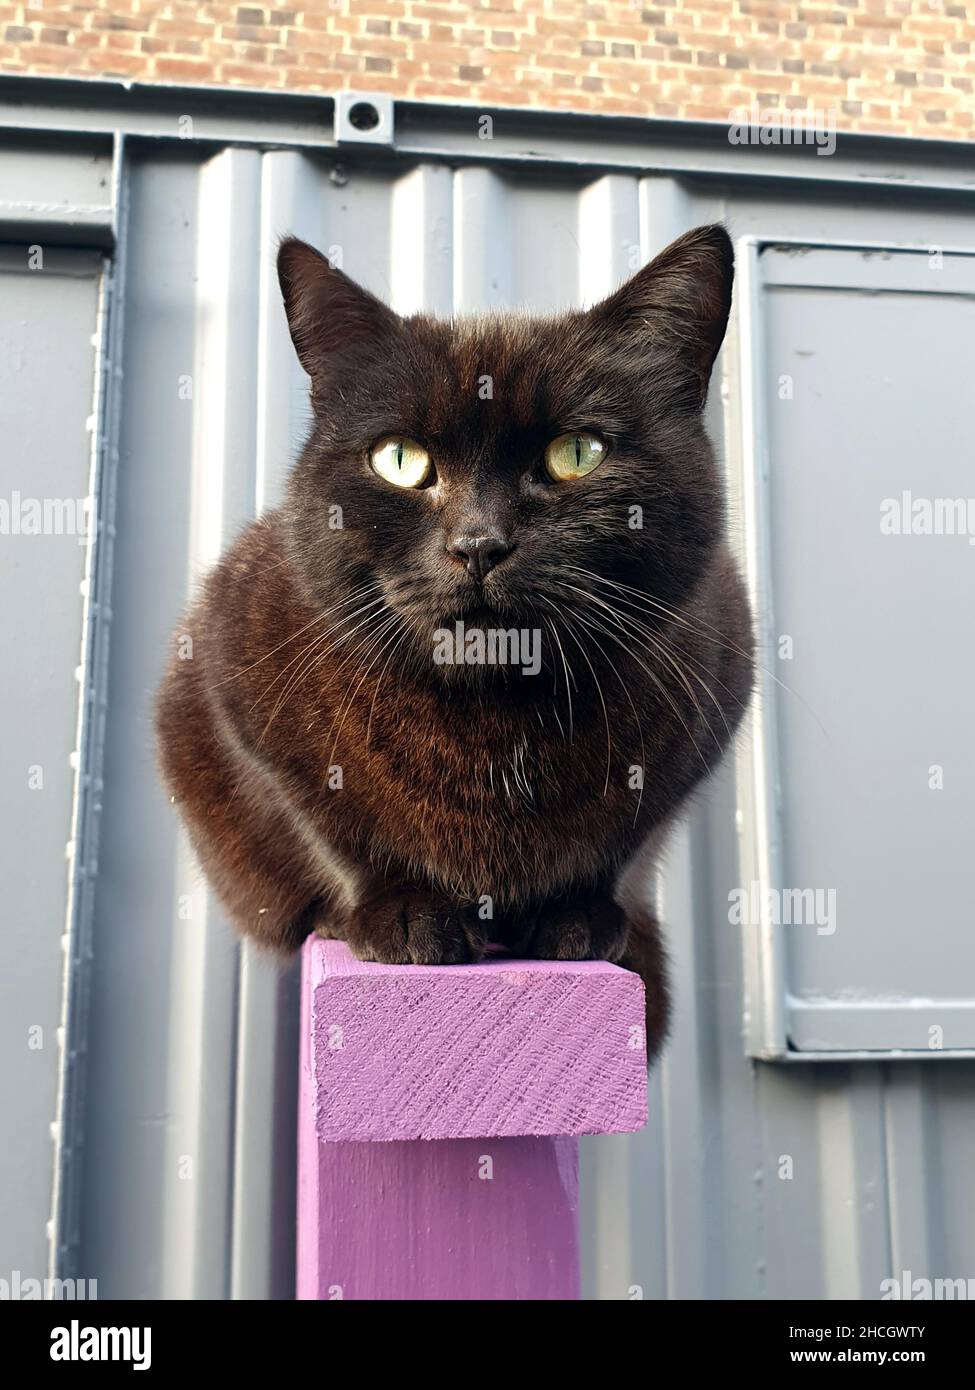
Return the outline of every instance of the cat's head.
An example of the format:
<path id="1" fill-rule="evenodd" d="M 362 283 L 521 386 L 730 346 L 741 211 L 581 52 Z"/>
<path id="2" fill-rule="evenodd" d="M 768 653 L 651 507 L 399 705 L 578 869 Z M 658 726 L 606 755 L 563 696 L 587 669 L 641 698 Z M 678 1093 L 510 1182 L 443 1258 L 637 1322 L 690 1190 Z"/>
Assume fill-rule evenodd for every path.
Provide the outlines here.
<path id="1" fill-rule="evenodd" d="M 723 528 L 722 490 L 701 419 L 711 370 L 725 332 L 733 279 L 733 248 L 723 227 L 706 226 L 684 235 L 595 308 L 546 318 L 505 312 L 449 321 L 422 315 L 401 317 L 300 240 L 287 239 L 279 249 L 279 276 L 293 343 L 310 380 L 314 424 L 291 481 L 287 510 L 295 563 L 312 604 L 373 629 L 387 617 L 409 632 L 419 651 L 430 652 L 432 633 L 449 623 L 548 628 L 554 614 L 564 614 L 584 644 L 594 635 L 583 616 L 627 586 L 669 608 L 681 605 L 700 575 Z"/>

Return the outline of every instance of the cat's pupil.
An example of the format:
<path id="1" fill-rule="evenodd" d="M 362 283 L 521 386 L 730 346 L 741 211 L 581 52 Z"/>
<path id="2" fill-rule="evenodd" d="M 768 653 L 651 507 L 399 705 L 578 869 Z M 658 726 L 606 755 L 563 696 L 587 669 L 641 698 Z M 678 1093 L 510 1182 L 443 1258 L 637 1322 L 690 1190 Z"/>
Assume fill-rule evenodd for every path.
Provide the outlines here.
<path id="1" fill-rule="evenodd" d="M 581 467 L 581 438 L 577 435 L 574 441 L 575 445 L 576 463 L 577 467 Z"/>
<path id="2" fill-rule="evenodd" d="M 396 460 L 398 468 L 402 469 L 403 455 L 403 447 L 402 442 L 398 442 L 396 448 Z"/>

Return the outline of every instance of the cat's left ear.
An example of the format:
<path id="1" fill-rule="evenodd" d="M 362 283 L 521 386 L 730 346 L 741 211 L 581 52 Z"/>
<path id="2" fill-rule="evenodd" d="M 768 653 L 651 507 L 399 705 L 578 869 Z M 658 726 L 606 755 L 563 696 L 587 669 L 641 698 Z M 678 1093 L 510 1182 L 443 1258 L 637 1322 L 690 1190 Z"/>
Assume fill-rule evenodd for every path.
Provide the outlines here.
<path id="1" fill-rule="evenodd" d="M 287 238 L 280 245 L 277 264 L 279 281 L 292 340 L 300 362 L 314 383 L 325 375 L 330 365 L 343 355 L 361 355 L 370 345 L 382 349 L 390 333 L 401 327 L 402 321 L 396 313 L 368 291 L 358 285 L 310 245 L 296 238 Z"/>
<path id="2" fill-rule="evenodd" d="M 675 241 L 605 300 L 588 311 L 604 332 L 611 331 L 631 339 L 637 352 L 650 341 L 667 345 L 685 370 L 690 400 L 699 408 L 704 404 L 712 368 L 724 337 L 731 304 L 735 257 L 729 235 L 720 224 L 697 227 Z"/>

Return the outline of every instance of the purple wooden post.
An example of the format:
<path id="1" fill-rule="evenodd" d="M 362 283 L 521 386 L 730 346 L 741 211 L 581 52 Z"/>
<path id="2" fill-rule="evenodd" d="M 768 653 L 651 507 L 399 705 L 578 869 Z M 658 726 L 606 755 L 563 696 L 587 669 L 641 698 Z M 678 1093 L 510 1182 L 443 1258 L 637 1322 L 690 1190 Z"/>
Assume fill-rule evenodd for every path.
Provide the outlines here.
<path id="1" fill-rule="evenodd" d="M 297 1296 L 302 1299 L 577 1299 L 579 1295 L 577 1135 L 634 1131 L 647 1122 L 643 984 L 638 976 L 607 963 L 493 960 L 468 966 L 388 967 L 357 962 L 342 943 L 308 940 L 302 964 L 302 1054 L 300 1079 Z"/>

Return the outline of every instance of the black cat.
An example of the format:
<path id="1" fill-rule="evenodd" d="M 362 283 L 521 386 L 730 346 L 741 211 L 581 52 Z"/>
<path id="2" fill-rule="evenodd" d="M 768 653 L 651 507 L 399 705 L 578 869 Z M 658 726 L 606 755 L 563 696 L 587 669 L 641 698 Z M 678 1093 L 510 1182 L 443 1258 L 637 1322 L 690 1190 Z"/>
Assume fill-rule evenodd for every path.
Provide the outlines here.
<path id="1" fill-rule="evenodd" d="M 346 939 L 358 957 L 385 962 L 440 963 L 477 959 L 492 938 L 519 954 L 545 958 L 611 958 L 640 971 L 647 983 L 649 1051 L 658 1048 L 668 1016 L 664 956 L 648 886 L 663 834 L 691 791 L 714 766 L 741 717 L 752 687 L 752 626 L 743 587 L 725 542 L 722 486 L 700 416 L 730 307 L 734 256 L 725 230 L 713 225 L 688 233 L 594 309 L 546 318 L 501 314 L 445 322 L 421 314 L 403 319 L 296 239 L 281 245 L 278 271 L 294 345 L 311 381 L 314 421 L 282 508 L 251 524 L 218 564 L 180 631 L 193 635 L 192 660 L 173 659 L 159 699 L 157 720 L 163 772 L 210 879 L 238 928 L 266 944 L 291 952 L 311 930 Z"/>

